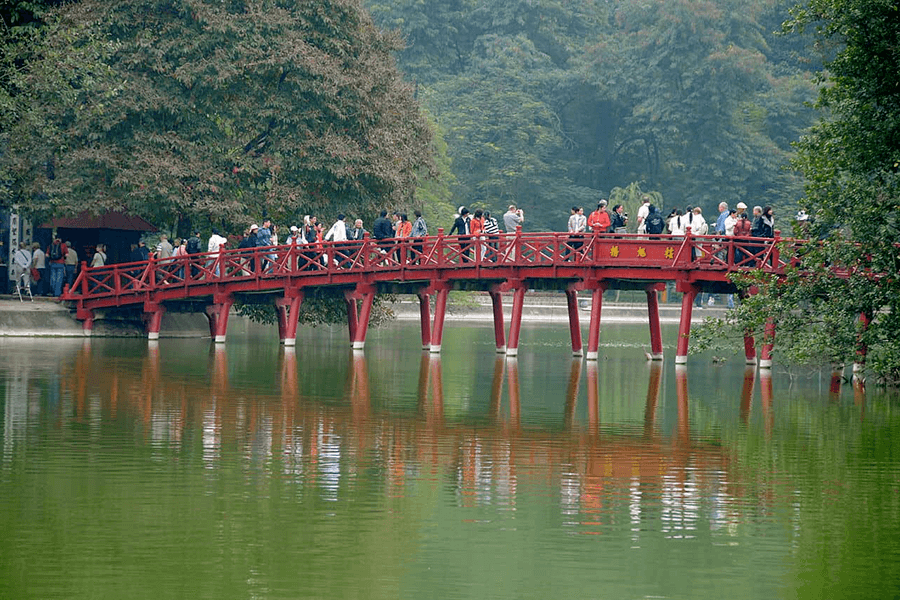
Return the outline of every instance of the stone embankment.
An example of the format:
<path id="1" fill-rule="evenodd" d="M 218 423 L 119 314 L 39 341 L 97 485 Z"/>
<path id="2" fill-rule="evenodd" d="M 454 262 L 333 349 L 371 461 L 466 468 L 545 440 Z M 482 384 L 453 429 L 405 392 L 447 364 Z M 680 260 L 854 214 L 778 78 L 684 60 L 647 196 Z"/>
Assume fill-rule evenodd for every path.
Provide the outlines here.
<path id="1" fill-rule="evenodd" d="M 67 307 L 53 299 L 41 298 L 20 302 L 16 296 L 0 296 L 0 337 L 83 337 L 81 324 Z M 142 337 L 146 335 L 140 312 L 115 311 L 97 315 L 92 337 Z M 564 294 L 535 293 L 526 296 L 523 317 L 524 321 L 568 322 L 568 314 Z M 204 314 L 167 312 L 162 321 L 161 337 L 205 337 L 209 335 L 208 322 Z M 491 321 L 492 314 L 489 296 L 470 292 L 460 301 L 453 301 L 448 308 L 447 320 Z M 647 322 L 647 306 L 642 303 L 605 302 L 602 311 L 602 322 Z M 401 297 L 399 301 L 391 306 L 398 320 L 419 320 L 418 302 L 415 297 Z M 677 323 L 680 316 L 680 304 L 662 303 L 660 307 L 660 320 L 664 323 Z M 724 307 L 718 305 L 711 307 L 704 305 L 703 310 L 693 310 L 693 322 L 700 324 L 706 316 L 724 316 Z M 590 300 L 581 298 L 579 314 L 581 321 L 587 325 L 590 317 Z M 508 319 L 512 302 L 510 297 L 504 297 L 504 310 Z M 242 318 L 232 314 L 229 322 L 239 322 Z"/>

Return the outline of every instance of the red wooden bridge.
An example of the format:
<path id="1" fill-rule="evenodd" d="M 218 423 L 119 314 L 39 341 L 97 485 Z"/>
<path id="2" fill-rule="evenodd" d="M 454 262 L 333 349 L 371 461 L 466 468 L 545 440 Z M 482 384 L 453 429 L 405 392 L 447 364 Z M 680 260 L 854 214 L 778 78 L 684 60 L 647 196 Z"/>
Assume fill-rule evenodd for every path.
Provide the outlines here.
<path id="1" fill-rule="evenodd" d="M 683 295 L 675 363 L 686 363 L 693 301 L 699 292 L 730 293 L 737 291 L 727 276 L 736 271 L 760 269 L 779 274 L 785 270 L 776 239 L 694 236 L 615 234 L 522 233 L 479 237 L 445 236 L 440 228 L 436 237 L 338 242 L 232 250 L 92 268 L 84 266 L 72 287 L 60 298 L 71 303 L 88 336 L 98 310 L 124 307 L 141 309 L 145 317 L 149 338 L 157 340 L 166 306 L 175 309 L 186 302 L 200 303 L 209 320 L 211 337 L 217 342 L 225 342 L 229 311 L 236 298 L 249 302 L 271 302 L 276 308 L 280 338 L 285 345 L 295 345 L 299 309 L 304 298 L 338 293 L 346 301 L 351 344 L 354 349 L 363 349 L 374 297 L 379 293 L 407 293 L 419 296 L 423 348 L 440 353 L 449 290 L 486 290 L 492 299 L 497 351 L 517 355 L 524 297 L 528 289 L 565 291 L 567 299 L 573 355 L 582 355 L 583 347 L 576 292 L 589 291 L 592 300 L 586 359 L 595 361 L 598 355 L 602 294 L 608 289 L 644 290 L 647 296 L 651 351 L 648 357 L 659 361 L 663 356 L 657 294 L 670 280 Z M 512 292 L 513 300 L 508 338 L 504 321 L 501 292 Z M 771 366 L 771 344 L 763 345 L 759 366 Z M 757 361 L 753 338 L 744 339 L 748 361 Z"/>

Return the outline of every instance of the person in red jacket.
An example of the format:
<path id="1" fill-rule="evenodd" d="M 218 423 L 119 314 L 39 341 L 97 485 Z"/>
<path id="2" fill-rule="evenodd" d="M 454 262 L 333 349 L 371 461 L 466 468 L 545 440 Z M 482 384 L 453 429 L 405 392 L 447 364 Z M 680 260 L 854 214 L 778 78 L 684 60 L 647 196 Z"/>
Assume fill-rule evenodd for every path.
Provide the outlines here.
<path id="1" fill-rule="evenodd" d="M 601 200 L 598 204 L 598 208 L 589 215 L 587 222 L 588 228 L 589 226 L 594 233 L 604 233 L 609 230 L 611 223 L 611 219 L 609 214 L 606 209 L 607 204 L 607 200 Z"/>
<path id="2" fill-rule="evenodd" d="M 736 246 L 734 254 L 735 264 L 739 265 L 750 255 L 740 248 L 746 245 L 746 240 L 740 238 L 749 238 L 752 224 L 746 213 L 747 205 L 740 201 L 737 205 L 737 212 L 735 216 L 736 220 L 734 228 L 734 234 Z"/>

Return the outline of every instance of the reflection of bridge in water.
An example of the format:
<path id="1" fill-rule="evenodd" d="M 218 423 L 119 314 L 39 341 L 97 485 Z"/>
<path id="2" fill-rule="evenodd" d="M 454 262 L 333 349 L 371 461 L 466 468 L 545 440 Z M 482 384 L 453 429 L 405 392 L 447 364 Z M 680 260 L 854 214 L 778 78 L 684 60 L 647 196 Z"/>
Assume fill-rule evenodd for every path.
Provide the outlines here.
<path id="1" fill-rule="evenodd" d="M 513 356 L 518 352 L 524 298 L 528 289 L 558 290 L 566 293 L 573 355 L 584 355 L 577 300 L 579 290 L 591 293 L 591 311 L 586 356 L 590 361 L 598 358 L 602 297 L 606 289 L 637 290 L 646 292 L 650 341 L 650 359 L 662 360 L 663 350 L 659 319 L 658 292 L 670 281 L 683 294 L 675 363 L 686 363 L 693 303 L 698 292 L 735 293 L 729 274 L 758 269 L 782 276 L 787 265 L 780 256 L 777 240 L 707 236 L 648 236 L 604 234 L 518 233 L 482 238 L 448 237 L 440 230 L 438 236 L 382 242 L 370 241 L 230 250 L 169 259 L 82 269 L 72 288 L 62 298 L 73 304 L 87 334 L 91 331 L 98 311 L 126 308 L 142 310 L 150 339 L 157 339 L 165 310 L 180 310 L 186 303 L 203 310 L 209 319 L 210 335 L 217 342 L 225 342 L 229 312 L 235 300 L 272 303 L 277 315 L 281 342 L 287 346 L 295 345 L 299 311 L 304 298 L 330 295 L 345 300 L 352 348 L 363 349 L 374 297 L 380 293 L 407 293 L 419 296 L 422 345 L 434 353 L 440 352 L 449 291 L 453 289 L 486 291 L 492 299 L 497 352 Z M 770 321 L 758 364 L 770 367 L 774 323 Z M 501 292 L 512 292 L 512 307 L 507 337 Z M 745 337 L 746 361 L 756 363 L 755 340 Z"/>
<path id="2" fill-rule="evenodd" d="M 659 416 L 664 368 L 660 362 L 649 363 L 642 423 L 601 423 L 600 363 L 572 360 L 563 401 L 565 408 L 558 427 L 529 425 L 523 412 L 517 359 L 497 356 L 493 366 L 487 411 L 475 425 L 465 418 L 447 418 L 441 356 L 424 353 L 420 358 L 415 409 L 408 413 L 373 408 L 366 355 L 354 352 L 338 400 L 305 398 L 300 379 L 300 367 L 293 349 L 285 348 L 280 357 L 277 389 L 263 398 L 255 389 L 231 385 L 226 346 L 212 346 L 209 357 L 209 381 L 195 381 L 189 374 L 176 375 L 161 368 L 159 347 L 151 343 L 137 375 L 132 365 L 109 363 L 102 357 L 92 357 L 88 341 L 64 381 L 74 400 L 72 418 L 96 423 L 101 411 L 104 422 L 120 421 L 127 414 L 135 425 L 137 441 L 189 454 L 202 447 L 202 461 L 212 470 L 228 461 L 248 462 L 301 485 L 319 486 L 321 493 L 341 494 L 333 478 L 347 480 L 354 461 L 364 460 L 383 476 L 392 489 L 402 489 L 417 472 L 450 477 L 462 503 L 496 502 L 515 503 L 519 486 L 531 480 L 556 481 L 574 514 L 573 522 L 589 533 L 601 526 L 610 494 L 628 498 L 632 488 L 671 496 L 675 512 L 688 513 L 698 494 L 708 496 L 711 490 L 741 496 L 742 474 L 733 467 L 733 450 L 708 437 L 692 435 L 687 369 L 675 367 L 677 417 L 664 432 Z M 740 420 L 746 425 L 755 411 L 761 411 L 766 437 L 771 433 L 774 419 L 771 374 L 760 370 L 760 406 L 753 407 L 756 368 L 747 367 L 740 398 Z M 578 411 L 580 398 L 587 398 L 586 416 Z M 630 500 L 640 506 L 640 494 Z"/>

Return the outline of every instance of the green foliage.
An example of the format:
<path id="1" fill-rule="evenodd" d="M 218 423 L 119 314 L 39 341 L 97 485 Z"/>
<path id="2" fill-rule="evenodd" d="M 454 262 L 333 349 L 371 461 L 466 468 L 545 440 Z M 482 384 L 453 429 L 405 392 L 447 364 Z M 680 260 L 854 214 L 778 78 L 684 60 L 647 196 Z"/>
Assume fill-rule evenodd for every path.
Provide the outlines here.
<path id="1" fill-rule="evenodd" d="M 452 168 L 452 163 L 448 153 L 448 147 L 443 136 L 443 131 L 435 125 L 435 133 L 432 144 L 434 149 L 434 166 L 435 176 L 421 179 L 416 192 L 416 205 L 423 208 L 423 215 L 429 227 L 429 234 L 436 235 L 438 227 L 450 227 L 456 210 L 453 191 L 457 183 Z M 411 211 L 408 216 L 413 219 Z"/>
<path id="2" fill-rule="evenodd" d="M 305 297 L 299 310 L 299 325 L 317 326 L 347 323 L 347 305 L 342 291 L 331 292 L 322 291 L 319 295 Z M 277 315 L 274 302 L 275 296 L 248 295 L 237 297 L 234 304 L 236 313 L 258 323 L 274 325 L 277 321 Z M 379 294 L 375 296 L 369 321 L 371 327 L 383 326 L 395 317 L 390 305 L 397 300 L 393 294 Z"/>
<path id="3" fill-rule="evenodd" d="M 900 263 L 898 214 L 900 210 L 900 77 L 896 68 L 900 43 L 900 6 L 889 0 L 814 0 L 796 8 L 784 29 L 795 32 L 814 26 L 819 49 L 823 50 L 823 84 L 817 105 L 829 116 L 800 141 L 794 166 L 807 178 L 804 206 L 815 218 L 816 231 L 825 237 L 823 247 L 804 256 L 800 267 L 814 275 L 797 280 L 793 304 L 807 303 L 820 313 L 833 313 L 843 317 L 844 334 L 828 344 L 840 347 L 846 359 L 855 352 L 855 336 L 851 334 L 859 314 L 871 314 L 872 322 L 859 341 L 869 347 L 869 364 L 883 379 L 900 382 L 900 338 L 897 334 L 900 315 Z"/>
<path id="4" fill-rule="evenodd" d="M 573 204 L 590 206 L 613 189 L 638 180 L 647 188 L 662 191 L 673 206 L 700 205 L 711 215 L 719 201 L 794 207 L 802 188 L 798 177 L 784 169 L 792 153 L 790 144 L 813 122 L 813 111 L 803 103 L 813 101 L 816 89 L 793 56 L 793 42 L 773 35 L 770 29 L 783 20 L 789 0 L 717 0 L 588 2 L 564 3 L 553 0 L 370 0 L 368 4 L 378 22 L 401 31 L 408 41 L 399 64 L 418 81 L 422 100 L 444 131 L 458 184 L 456 204 L 481 203 L 496 210 L 513 201 L 528 211 L 528 228 L 560 228 Z"/>
<path id="5" fill-rule="evenodd" d="M 628 231 L 633 233 L 637 231 L 637 213 L 642 203 L 645 196 L 650 198 L 652 204 L 655 205 L 661 212 L 663 209 L 663 201 L 661 192 L 642 192 L 639 182 L 633 182 L 625 188 L 614 187 L 609 194 L 609 208 L 613 207 L 617 204 L 621 204 L 625 207 L 623 211 L 629 215 L 627 226 Z"/>
<path id="6" fill-rule="evenodd" d="M 54 13 L 43 36 L 20 51 L 16 84 L 29 103 L 29 110 L 12 118 L 3 133 L 5 175 L 15 183 L 6 201 L 19 203 L 26 210 L 62 213 L 82 210 L 124 209 L 159 222 L 169 222 L 174 214 L 184 222 L 209 222 L 227 227 L 267 214 L 280 219 L 311 212 L 328 218 L 341 211 L 371 216 L 377 208 L 411 202 L 419 174 L 431 172 L 431 130 L 415 104 L 412 87 L 402 81 L 391 54 L 401 48 L 398 37 L 377 30 L 357 0 L 222 3 L 209 0 L 86 0 L 65 5 Z"/>

